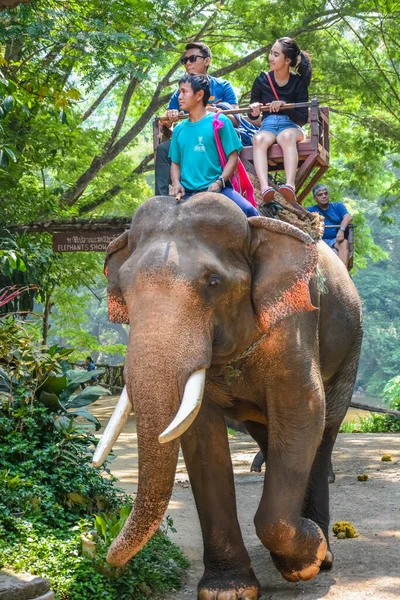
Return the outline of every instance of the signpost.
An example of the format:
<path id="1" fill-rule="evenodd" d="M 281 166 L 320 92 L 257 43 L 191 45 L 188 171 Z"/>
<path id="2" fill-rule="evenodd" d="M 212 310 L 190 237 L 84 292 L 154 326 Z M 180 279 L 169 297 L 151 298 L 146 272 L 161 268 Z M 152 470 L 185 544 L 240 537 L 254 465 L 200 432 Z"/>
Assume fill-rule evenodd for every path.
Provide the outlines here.
<path id="1" fill-rule="evenodd" d="M 109 243 L 118 236 L 123 233 L 124 229 L 118 230 L 100 231 L 94 230 L 72 231 L 65 231 L 57 233 L 53 233 L 53 252 L 89 252 L 96 251 L 105 252 Z"/>

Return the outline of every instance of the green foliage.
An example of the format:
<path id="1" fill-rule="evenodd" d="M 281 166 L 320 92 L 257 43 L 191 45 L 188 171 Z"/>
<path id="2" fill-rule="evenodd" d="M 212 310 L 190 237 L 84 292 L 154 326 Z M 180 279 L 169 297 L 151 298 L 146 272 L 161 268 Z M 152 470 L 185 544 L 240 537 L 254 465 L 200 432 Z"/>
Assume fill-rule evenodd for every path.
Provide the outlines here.
<path id="1" fill-rule="evenodd" d="M 92 600 L 97 597 L 106 600 L 145 600 L 149 597 L 154 598 L 162 598 L 168 591 L 179 588 L 183 571 L 189 564 L 180 551 L 165 535 L 155 535 L 133 560 L 123 569 L 115 569 L 105 564 L 106 546 L 100 542 L 97 549 L 97 558 L 93 560 L 81 555 L 80 533 L 82 526 L 63 531 L 35 526 L 28 521 L 21 519 L 15 536 L 8 540 L 0 536 L 0 567 L 10 566 L 15 570 L 22 570 L 41 575 L 49 580 L 52 588 L 56 593 L 57 600 Z M 83 530 L 89 525 L 85 522 Z"/>
<path id="2" fill-rule="evenodd" d="M 55 305 L 50 319 L 49 342 L 65 345 L 74 349 L 71 355 L 71 361 L 76 362 L 85 359 L 89 353 L 96 357 L 96 362 L 105 362 L 109 364 L 121 364 L 125 356 L 128 338 L 127 327 L 120 324 L 110 323 L 108 319 L 108 312 L 107 297 L 104 288 L 99 286 L 93 288 L 94 293 L 88 293 L 87 289 L 82 287 L 72 294 L 68 289 L 63 288 L 55 290 L 54 297 Z"/>
<path id="3" fill-rule="evenodd" d="M 84 388 L 80 393 L 74 394 L 79 388 L 81 384 L 86 383 L 104 373 L 104 368 L 91 371 L 77 370 L 66 370 L 65 373 L 59 376 L 54 375 L 45 378 L 38 388 L 37 393 L 40 402 L 46 406 L 51 412 L 57 414 L 57 426 L 72 427 L 73 420 L 77 417 L 83 418 L 95 425 L 96 430 L 100 429 L 101 425 L 97 418 L 84 408 L 93 403 L 101 397 L 110 394 L 108 390 L 98 385 L 94 385 Z"/>
<path id="4" fill-rule="evenodd" d="M 114 485 L 116 481 L 106 466 L 95 468 L 90 465 L 97 440 L 89 429 L 77 423 L 76 418 L 101 393 L 97 385 L 75 394 L 81 383 L 94 375 L 95 371 L 69 371 L 61 361 L 62 353 L 58 347 L 35 347 L 23 324 L 7 316 L 0 320 L 4 342 L 8 343 L 6 356 L 0 368 L 0 566 L 26 571 L 49 578 L 58 600 L 92 600 L 94 596 L 108 600 L 154 597 L 178 586 L 183 569 L 188 565 L 179 549 L 164 535 L 156 535 L 125 569 L 113 569 L 105 564 L 107 543 L 119 532 L 132 506 L 132 499 Z M 81 533 L 88 534 L 96 521 L 105 535 L 97 541 L 96 558 L 91 560 L 81 555 Z M 46 406 L 36 399 L 44 394 L 56 397 L 57 406 Z M 76 414 L 65 413 L 69 407 Z"/>
<path id="5" fill-rule="evenodd" d="M 398 282 L 400 275 L 400 236 L 397 228 L 390 224 L 382 223 L 379 208 L 371 202 L 364 204 L 365 214 L 375 240 L 388 255 L 387 259 L 378 261 L 373 264 L 369 263 L 367 269 L 358 271 L 354 278 L 355 283 L 363 303 L 364 336 L 358 378 L 360 383 L 369 394 L 380 394 L 386 383 L 400 372 L 400 308 L 397 300 L 398 292 Z M 400 211 L 392 209 L 391 213 L 393 217 L 398 218 Z"/>
<path id="6" fill-rule="evenodd" d="M 121 531 L 130 513 L 130 506 L 122 506 L 118 513 L 98 515 L 94 515 L 95 519 L 94 521 L 97 533 L 106 545 L 109 545 L 117 536 Z"/>
<path id="7" fill-rule="evenodd" d="M 68 527 L 79 518 L 105 507 L 116 508 L 119 492 L 114 490 L 112 479 L 104 479 L 98 475 L 103 472 L 88 465 L 97 441 L 90 432 L 70 421 L 67 427 L 58 426 L 52 415 L 45 407 L 38 404 L 26 404 L 23 397 L 19 399 L 14 397 L 13 401 L 2 400 L 0 411 L 0 433 L 1 445 L 0 472 L 4 474 L 1 483 L 2 489 L 0 497 L 1 530 L 10 532 L 14 531 L 22 515 L 33 522 L 37 521 L 49 527 Z M 9 480 L 18 482 L 10 488 Z"/>
<path id="8" fill-rule="evenodd" d="M 56 344 L 50 347 L 38 345 L 35 339 L 35 329 L 33 333 L 20 322 L 10 316 L 0 320 L 0 341 L 4 351 L 4 355 L 0 360 L 8 381 L 6 390 L 6 382 L 3 378 L 3 387 L 10 397 L 23 397 L 26 403 L 33 402 L 36 398 L 54 414 L 58 427 L 71 427 L 74 418 L 80 417 L 95 425 L 97 431 L 101 426 L 99 421 L 85 408 L 103 396 L 111 393 L 100 385 L 92 385 L 77 393 L 81 385 L 88 382 L 104 373 L 104 368 L 91 371 L 81 370 L 68 370 L 66 358 L 71 354 L 71 349 L 59 348 Z"/>
<path id="9" fill-rule="evenodd" d="M 14 97 L 10 95 L 3 97 L 2 98 L 0 94 L 0 169 L 6 169 L 10 163 L 10 161 L 16 162 L 16 157 L 14 153 L 9 146 L 2 143 L 2 137 L 4 133 L 4 129 L 2 125 L 1 126 L 1 121 L 6 118 L 8 113 L 10 112 L 13 107 L 14 103 Z M 3 87 L 7 87 L 8 83 L 2 76 L 0 79 L 0 83 Z"/>
<path id="10" fill-rule="evenodd" d="M 37 340 L 37 330 L 34 322 L 21 322 L 9 315 L 0 319 L 0 344 L 2 348 L 2 355 L 0 359 L 0 364 L 6 372 L 10 379 L 10 393 L 17 395 L 24 396 L 26 402 L 32 402 L 39 388 L 51 373 L 61 372 L 62 368 L 60 362 L 66 359 L 72 351 L 68 349 L 60 348 L 56 345 L 50 347 L 38 345 Z"/>
<path id="11" fill-rule="evenodd" d="M 367 417 L 360 417 L 358 421 L 350 421 L 342 423 L 340 430 L 341 433 L 394 433 L 400 431 L 400 418 L 389 415 L 377 413 L 372 413 Z"/>
<path id="12" fill-rule="evenodd" d="M 0 230 L 0 289 L 13 287 L 17 289 L 24 289 L 23 293 L 18 295 L 4 306 L 0 306 L 0 314 L 5 312 L 28 311 L 32 311 L 35 296 L 40 296 L 40 290 L 39 286 L 46 273 L 47 261 L 46 250 L 39 258 L 37 245 L 26 236 L 13 236 L 6 230 Z"/>
<path id="13" fill-rule="evenodd" d="M 382 395 L 386 403 L 392 408 L 396 410 L 400 410 L 400 376 L 397 376 L 388 381 L 388 382 L 384 388 Z"/>

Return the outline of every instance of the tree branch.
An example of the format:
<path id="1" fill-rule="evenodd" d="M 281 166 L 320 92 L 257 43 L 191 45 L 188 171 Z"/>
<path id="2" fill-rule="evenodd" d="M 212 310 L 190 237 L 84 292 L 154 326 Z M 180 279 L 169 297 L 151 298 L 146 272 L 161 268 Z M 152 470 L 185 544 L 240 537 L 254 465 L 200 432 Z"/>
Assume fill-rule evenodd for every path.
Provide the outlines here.
<path id="1" fill-rule="evenodd" d="M 368 86 L 368 82 L 357 67 L 353 62 L 349 54 L 330 32 L 328 32 L 337 45 L 341 47 L 344 52 L 347 59 L 349 63 L 353 69 L 364 83 Z M 382 97 L 378 92 L 375 86 L 369 86 L 371 91 L 379 101 L 394 118 L 398 121 L 398 116 L 391 108 L 388 103 L 384 101 Z"/>
<path id="2" fill-rule="evenodd" d="M 112 80 L 100 94 L 96 100 L 93 103 L 86 111 L 81 117 L 81 123 L 88 119 L 101 103 L 111 90 L 123 77 L 120 73 Z"/>
<path id="3" fill-rule="evenodd" d="M 379 63 L 375 57 L 375 55 L 367 45 L 366 45 L 356 29 L 342 16 L 341 16 L 339 11 L 339 14 L 344 22 L 349 28 L 353 33 L 359 41 L 362 46 L 367 53 L 371 57 L 377 68 L 386 82 L 393 95 L 396 99 L 400 105 L 400 98 L 396 90 L 393 86 L 390 80 L 380 66 Z"/>
<path id="4" fill-rule="evenodd" d="M 131 174 L 124 178 L 124 180 L 119 184 L 117 184 L 108 190 L 103 194 L 96 199 L 91 202 L 79 208 L 79 215 L 85 214 L 96 208 L 101 205 L 110 200 L 121 192 L 127 184 L 131 183 L 135 178 L 138 175 L 146 171 L 146 170 L 150 170 L 148 166 L 154 155 L 151 153 L 144 157 L 137 167 L 133 170 Z"/>
<path id="5" fill-rule="evenodd" d="M 115 140 L 119 134 L 125 120 L 126 116 L 132 96 L 138 84 L 139 80 L 138 78 L 131 75 L 130 80 L 124 95 L 121 105 L 118 117 L 111 135 L 104 145 L 103 152 L 108 152 Z"/>
<path id="6" fill-rule="evenodd" d="M 333 113 L 348 117 L 362 123 L 367 130 L 369 129 L 373 132 L 379 131 L 383 136 L 396 142 L 397 144 L 400 140 L 400 128 L 395 126 L 395 125 L 380 118 L 369 115 L 365 115 L 355 114 L 351 112 L 337 109 L 331 106 L 329 110 Z"/>

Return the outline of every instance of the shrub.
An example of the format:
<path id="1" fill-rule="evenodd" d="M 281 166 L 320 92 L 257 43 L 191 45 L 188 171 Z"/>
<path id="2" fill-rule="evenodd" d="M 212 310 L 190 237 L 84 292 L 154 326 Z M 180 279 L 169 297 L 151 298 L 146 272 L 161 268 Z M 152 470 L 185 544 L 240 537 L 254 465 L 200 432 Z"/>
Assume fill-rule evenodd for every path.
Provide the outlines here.
<path id="1" fill-rule="evenodd" d="M 92 530 L 95 525 L 109 522 L 113 534 L 117 534 L 122 525 L 121 516 L 125 519 L 132 504 L 131 498 L 115 486 L 115 480 L 106 467 L 96 468 L 89 465 L 97 439 L 89 432 L 70 419 L 67 426 L 59 426 L 47 408 L 37 403 L 32 404 L 16 399 L 12 402 L 3 398 L 0 407 L 0 554 L 0 567 L 7 566 L 17 570 L 24 570 L 48 578 L 59 600 L 92 600 L 97 597 L 105 600 L 142 599 L 178 586 L 182 572 L 188 563 L 179 550 L 164 534 L 155 535 L 142 551 L 123 569 L 103 569 L 109 538 L 98 540 L 96 561 L 90 560 L 80 554 L 80 534 Z"/>
<path id="2" fill-rule="evenodd" d="M 340 429 L 340 433 L 392 433 L 400 431 L 400 419 L 390 415 L 378 413 L 372 413 L 367 417 L 360 417 L 359 421 L 343 422 Z"/>
<path id="3" fill-rule="evenodd" d="M 156 535 L 124 569 L 114 569 L 105 563 L 108 542 L 120 529 L 132 505 L 132 499 L 115 485 L 116 480 L 105 466 L 96 469 L 90 464 L 97 441 L 93 434 L 93 427 L 99 425 L 84 408 L 105 391 L 97 386 L 91 386 L 78 393 L 80 382 L 89 379 L 95 372 L 63 372 L 61 361 L 66 355 L 61 348 L 37 346 L 24 325 L 8 316 L 0 319 L 0 340 L 6 350 L 0 361 L 0 565 L 49 578 L 58 600 L 142 600 L 178 587 L 182 571 L 188 564 L 181 552 L 164 534 Z M 106 540 L 98 538 L 96 560 L 81 555 L 81 534 L 94 529 L 96 522 L 99 527 L 104 526 Z M 87 419 L 85 425 L 78 424 L 77 417 Z"/>
<path id="4" fill-rule="evenodd" d="M 81 555 L 80 548 L 80 528 L 70 529 L 63 532 L 43 527 L 36 527 L 30 522 L 20 520 L 18 530 L 11 541 L 6 542 L 4 538 L 0 537 L 0 567 L 11 566 L 15 570 L 24 570 L 41 576 L 49 580 L 58 600 L 92 600 L 96 598 L 103 600 L 144 600 L 150 597 L 154 599 L 158 594 L 162 595 L 169 590 L 179 587 L 183 569 L 188 566 L 180 551 L 165 535 L 156 535 L 124 569 L 115 569 L 107 565 L 106 574 L 102 573 L 107 549 L 105 545 L 100 543 L 97 560 L 93 560 Z M 89 525 L 84 522 L 83 527 Z"/>
<path id="5" fill-rule="evenodd" d="M 384 389 L 382 394 L 385 401 L 390 407 L 396 410 L 400 410 L 400 376 L 397 376 L 389 380 Z"/>

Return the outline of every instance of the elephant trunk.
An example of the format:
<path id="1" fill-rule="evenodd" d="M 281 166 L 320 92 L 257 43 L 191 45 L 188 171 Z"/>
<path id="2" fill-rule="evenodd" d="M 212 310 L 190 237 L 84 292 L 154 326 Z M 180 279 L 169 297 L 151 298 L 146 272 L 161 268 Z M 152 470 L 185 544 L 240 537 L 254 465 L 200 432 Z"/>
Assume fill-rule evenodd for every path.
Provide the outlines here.
<path id="1" fill-rule="evenodd" d="M 139 477 L 137 497 L 132 511 L 122 531 L 112 544 L 107 555 L 107 561 L 114 566 L 122 566 L 142 548 L 158 528 L 166 511 L 172 492 L 179 450 L 179 437 L 195 418 L 201 403 L 199 383 L 204 385 L 204 370 L 211 363 L 212 345 L 212 333 L 211 312 L 204 304 L 190 284 L 182 278 L 174 276 L 172 267 L 167 264 L 156 271 L 146 270 L 144 264 L 133 285 L 126 293 L 131 327 L 125 366 L 125 373 L 129 397 L 133 404 L 136 418 L 139 462 Z M 182 399 L 193 385 L 193 379 L 198 381 L 188 400 L 189 408 L 180 407 Z"/>
<path id="2" fill-rule="evenodd" d="M 175 440 L 165 445 L 161 445 L 158 438 L 161 433 L 169 424 L 174 417 L 179 402 L 176 391 L 168 390 L 166 385 L 157 384 L 153 376 L 151 381 L 132 384 L 128 381 L 129 394 L 134 400 L 137 430 L 139 461 L 139 478 L 137 495 L 135 503 L 130 515 L 122 531 L 112 544 L 108 552 L 107 561 L 114 566 L 121 566 L 125 564 L 143 547 L 152 536 L 160 525 L 168 505 L 172 491 L 179 452 L 179 440 Z M 148 405 L 155 396 L 159 396 L 159 404 L 165 401 L 163 413 L 158 415 L 154 409 L 143 410 L 143 406 Z M 171 402 L 173 396 L 175 401 Z"/>
<path id="3" fill-rule="evenodd" d="M 205 377 L 205 369 L 198 370 L 192 374 L 184 373 L 182 382 L 176 370 L 176 365 L 164 365 L 151 370 L 159 375 L 150 377 L 143 367 L 139 368 L 140 375 L 134 372 L 133 378 L 127 377 L 127 384 L 129 395 L 134 401 L 137 429 L 139 461 L 139 479 L 137 497 L 131 513 L 122 531 L 112 544 L 107 555 L 107 561 L 114 566 L 123 566 L 145 545 L 161 524 L 171 496 L 177 464 L 179 448 L 179 436 L 191 424 L 200 408 Z M 165 430 L 169 431 L 168 440 L 164 437 L 164 443 L 160 443 L 160 436 Z M 136 349 L 134 362 L 139 362 L 137 358 L 138 354 Z M 186 402 L 181 403 L 182 397 L 186 397 Z M 145 359 L 140 362 L 146 363 Z"/>

